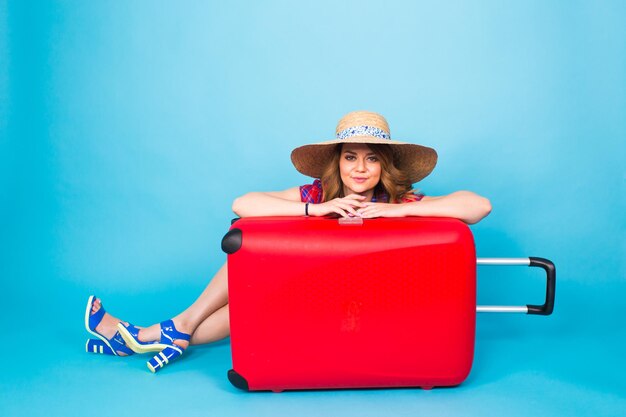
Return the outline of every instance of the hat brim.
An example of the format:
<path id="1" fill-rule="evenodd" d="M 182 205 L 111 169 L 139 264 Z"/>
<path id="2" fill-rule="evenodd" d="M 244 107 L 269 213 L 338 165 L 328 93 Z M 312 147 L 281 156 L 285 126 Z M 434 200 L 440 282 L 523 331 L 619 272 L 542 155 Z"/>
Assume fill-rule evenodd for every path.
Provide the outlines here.
<path id="1" fill-rule="evenodd" d="M 391 147 L 394 155 L 394 163 L 397 168 L 406 173 L 411 183 L 416 183 L 431 173 L 437 162 L 437 154 L 435 150 L 429 147 L 392 140 L 379 139 L 368 136 L 360 137 L 356 136 L 345 139 L 337 139 L 319 143 L 301 146 L 293 150 L 291 154 L 292 163 L 301 174 L 320 179 L 328 162 L 332 157 L 336 144 L 351 143 L 376 144 L 387 145 Z"/>

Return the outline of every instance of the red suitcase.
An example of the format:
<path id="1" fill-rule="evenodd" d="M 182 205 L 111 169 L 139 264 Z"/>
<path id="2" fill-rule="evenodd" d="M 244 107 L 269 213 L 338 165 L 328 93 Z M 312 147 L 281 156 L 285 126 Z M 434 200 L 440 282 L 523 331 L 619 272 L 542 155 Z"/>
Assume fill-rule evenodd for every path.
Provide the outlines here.
<path id="1" fill-rule="evenodd" d="M 476 307 L 476 259 L 473 237 L 468 227 L 459 220 L 446 218 L 383 218 L 343 224 L 343 219 L 304 217 L 258 217 L 237 220 L 223 240 L 222 247 L 228 254 L 228 276 L 233 369 L 228 374 L 231 383 L 242 389 L 282 391 L 286 389 L 450 386 L 460 384 L 469 374 L 473 361 Z M 513 309 L 488 307 L 483 311 L 520 311 L 550 315 L 554 296 L 554 270 L 545 305 Z M 547 268 L 549 261 L 532 258 L 524 261 Z M 487 259 L 485 263 L 498 263 L 502 261 Z"/>

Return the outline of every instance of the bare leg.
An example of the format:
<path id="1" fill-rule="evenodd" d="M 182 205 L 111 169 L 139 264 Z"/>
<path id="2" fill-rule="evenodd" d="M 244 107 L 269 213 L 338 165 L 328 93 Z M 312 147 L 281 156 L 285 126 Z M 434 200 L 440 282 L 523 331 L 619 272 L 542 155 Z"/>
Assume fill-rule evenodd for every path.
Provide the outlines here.
<path id="1" fill-rule="evenodd" d="M 230 332 L 229 313 L 229 305 L 226 304 L 208 317 L 197 327 L 192 336 L 191 343 L 193 345 L 205 344 L 217 341 L 229 336 Z"/>
<path id="2" fill-rule="evenodd" d="M 194 303 L 181 313 L 172 319 L 177 329 L 183 333 L 194 334 L 197 328 L 210 316 L 228 303 L 228 295 L 227 280 L 228 276 L 226 263 L 218 271 L 199 297 Z M 145 341 L 151 341 L 160 339 L 160 324 L 155 324 L 140 331 L 139 336 L 140 340 Z M 219 315 L 205 326 L 202 334 L 210 333 L 209 329 L 209 325 L 219 324 L 223 329 L 223 316 L 228 317 L 227 308 L 225 313 Z M 186 341 L 178 340 L 174 342 L 184 348 L 189 344 Z M 200 337 L 200 340 L 208 340 L 223 333 L 223 331 L 213 336 Z"/>

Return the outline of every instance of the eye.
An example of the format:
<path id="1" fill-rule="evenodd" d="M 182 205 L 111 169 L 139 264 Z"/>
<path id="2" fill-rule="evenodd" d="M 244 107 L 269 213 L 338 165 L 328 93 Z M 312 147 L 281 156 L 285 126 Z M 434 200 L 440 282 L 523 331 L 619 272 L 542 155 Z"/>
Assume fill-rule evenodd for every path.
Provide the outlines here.
<path id="1" fill-rule="evenodd" d="M 373 162 L 378 162 L 378 160 L 379 160 L 377 156 L 370 156 L 369 158 L 368 156 L 368 161 Z"/>
<path id="2" fill-rule="evenodd" d="M 346 154 L 344 157 L 345 160 L 349 161 L 353 161 L 357 158 L 354 155 Z"/>

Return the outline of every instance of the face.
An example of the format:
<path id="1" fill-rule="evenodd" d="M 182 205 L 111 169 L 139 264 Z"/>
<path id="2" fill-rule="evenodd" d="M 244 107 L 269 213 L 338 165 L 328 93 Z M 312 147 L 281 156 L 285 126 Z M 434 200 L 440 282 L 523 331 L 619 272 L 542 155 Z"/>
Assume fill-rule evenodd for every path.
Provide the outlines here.
<path id="1" fill-rule="evenodd" d="M 343 185 L 344 196 L 355 193 L 366 196 L 370 200 L 373 195 L 374 189 L 380 180 L 381 172 L 381 164 L 377 155 L 365 144 L 343 144 L 341 152 L 339 166 L 340 174 Z"/>

